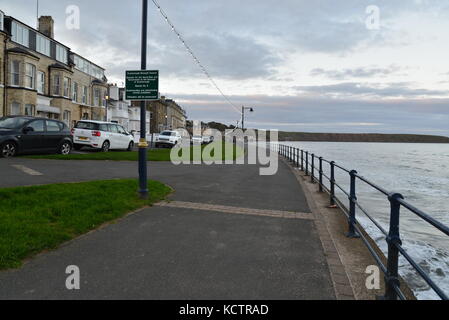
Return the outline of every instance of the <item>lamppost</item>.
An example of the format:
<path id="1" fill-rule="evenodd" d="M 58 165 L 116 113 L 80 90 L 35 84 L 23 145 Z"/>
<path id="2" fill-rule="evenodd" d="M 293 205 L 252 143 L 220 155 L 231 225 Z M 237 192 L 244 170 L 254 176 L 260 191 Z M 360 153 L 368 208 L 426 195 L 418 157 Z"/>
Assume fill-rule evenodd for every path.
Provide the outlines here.
<path id="1" fill-rule="evenodd" d="M 142 199 L 148 199 L 149 195 L 147 180 L 147 152 L 148 144 L 146 138 L 146 105 L 145 101 L 141 101 L 140 110 L 140 127 L 141 125 L 140 134 L 140 141 L 138 145 L 139 149 L 139 194 Z M 142 27 L 141 50 L 141 70 L 146 70 L 147 54 L 147 38 L 148 16 L 148 0 L 143 0 L 142 3 L 143 4 L 142 11 Z"/>
<path id="2" fill-rule="evenodd" d="M 245 129 L 244 122 L 245 124 L 245 111 L 248 110 L 251 112 L 254 112 L 254 109 L 251 107 L 246 107 L 242 106 L 242 128 L 243 132 Z"/>

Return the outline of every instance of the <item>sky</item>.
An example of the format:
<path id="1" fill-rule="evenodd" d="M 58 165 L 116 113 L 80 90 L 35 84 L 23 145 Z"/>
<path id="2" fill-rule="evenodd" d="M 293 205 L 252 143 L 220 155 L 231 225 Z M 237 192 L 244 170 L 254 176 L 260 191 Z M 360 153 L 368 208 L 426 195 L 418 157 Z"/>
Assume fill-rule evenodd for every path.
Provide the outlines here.
<path id="1" fill-rule="evenodd" d="M 203 73 L 158 11 L 155 5 L 149 0 L 148 41 L 148 69 L 160 70 L 160 94 L 174 99 L 185 108 L 190 119 L 235 124 L 240 118 L 240 109 L 242 105 L 254 108 L 254 112 L 246 114 L 246 125 L 253 128 L 308 132 L 383 133 L 411 133 L 449 136 L 449 2 L 445 0 L 225 0 L 158 0 L 160 5 L 217 84 L 234 105 L 226 101 Z M 51 15 L 55 20 L 55 38 L 73 50 L 105 68 L 110 83 L 124 84 L 125 70 L 140 69 L 141 1 L 95 0 L 40 0 L 39 15 Z M 0 0 L 0 10 L 32 26 L 36 26 L 36 0 Z M 71 16 L 65 12 L 70 5 L 78 6 L 80 14 L 80 29 L 67 28 L 66 22 Z"/>

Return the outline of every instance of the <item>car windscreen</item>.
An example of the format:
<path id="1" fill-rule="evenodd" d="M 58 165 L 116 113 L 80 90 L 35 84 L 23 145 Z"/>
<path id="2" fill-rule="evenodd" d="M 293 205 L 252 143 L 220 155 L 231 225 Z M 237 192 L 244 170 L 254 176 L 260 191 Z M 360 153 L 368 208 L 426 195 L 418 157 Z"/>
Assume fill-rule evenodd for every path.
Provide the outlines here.
<path id="1" fill-rule="evenodd" d="M 174 136 L 177 134 L 173 132 L 162 132 L 161 135 L 164 136 Z"/>
<path id="2" fill-rule="evenodd" d="M 5 129 L 16 129 L 20 128 L 27 122 L 31 120 L 32 119 L 26 118 L 15 117 L 13 118 L 0 118 L 0 128 Z"/>
<path id="3" fill-rule="evenodd" d="M 99 124 L 90 122 L 78 122 L 75 127 L 77 129 L 95 130 L 99 130 Z"/>

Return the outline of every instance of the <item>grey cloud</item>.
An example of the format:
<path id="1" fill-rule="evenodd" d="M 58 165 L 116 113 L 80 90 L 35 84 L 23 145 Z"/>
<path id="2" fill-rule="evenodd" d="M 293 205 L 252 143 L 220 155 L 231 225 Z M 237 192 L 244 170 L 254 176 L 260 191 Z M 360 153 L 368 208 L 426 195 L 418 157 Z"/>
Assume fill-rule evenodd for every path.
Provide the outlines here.
<path id="1" fill-rule="evenodd" d="M 310 73 L 311 76 L 323 76 L 335 80 L 345 80 L 349 78 L 368 78 L 376 76 L 386 76 L 397 72 L 401 70 L 401 68 L 393 65 L 386 68 L 374 67 L 367 67 L 349 68 L 338 70 L 329 70 L 318 68 L 313 69 Z"/>
<path id="2" fill-rule="evenodd" d="M 343 83 L 313 86 L 295 86 L 294 89 L 301 93 L 306 94 L 335 95 L 351 96 L 355 97 L 359 96 L 376 97 L 410 97 L 433 96 L 447 96 L 449 92 L 441 90 L 417 89 L 410 87 L 411 83 L 392 83 L 387 85 L 376 83 L 343 82 Z"/>

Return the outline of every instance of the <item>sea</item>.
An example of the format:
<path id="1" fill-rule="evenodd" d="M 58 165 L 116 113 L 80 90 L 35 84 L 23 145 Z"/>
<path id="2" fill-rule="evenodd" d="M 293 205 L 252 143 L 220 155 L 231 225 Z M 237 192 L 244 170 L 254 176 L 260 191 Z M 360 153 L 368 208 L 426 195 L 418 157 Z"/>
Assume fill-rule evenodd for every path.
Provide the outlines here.
<path id="1" fill-rule="evenodd" d="M 355 170 L 361 175 L 390 192 L 401 193 L 408 202 L 449 227 L 449 144 L 370 143 L 312 142 L 286 142 L 282 144 L 293 146 L 313 153 L 350 170 Z M 413 258 L 449 296 L 449 237 L 406 209 L 401 209 L 400 224 L 400 231 L 404 248 Z M 362 182 L 357 181 L 357 195 L 359 203 L 388 231 L 389 223 L 389 202 L 387 197 Z M 400 262 L 400 274 L 414 292 L 417 298 L 421 300 L 440 299 L 429 287 L 402 256 Z M 387 244 L 384 236 L 377 228 L 359 209 L 357 215 L 357 220 L 376 242 L 383 252 L 387 253 Z M 346 172 L 336 169 L 336 181 L 349 191 L 350 177 Z M 348 200 L 346 195 L 337 189 L 337 196 L 346 204 Z M 329 176 L 329 165 L 324 165 L 324 172 Z"/>

